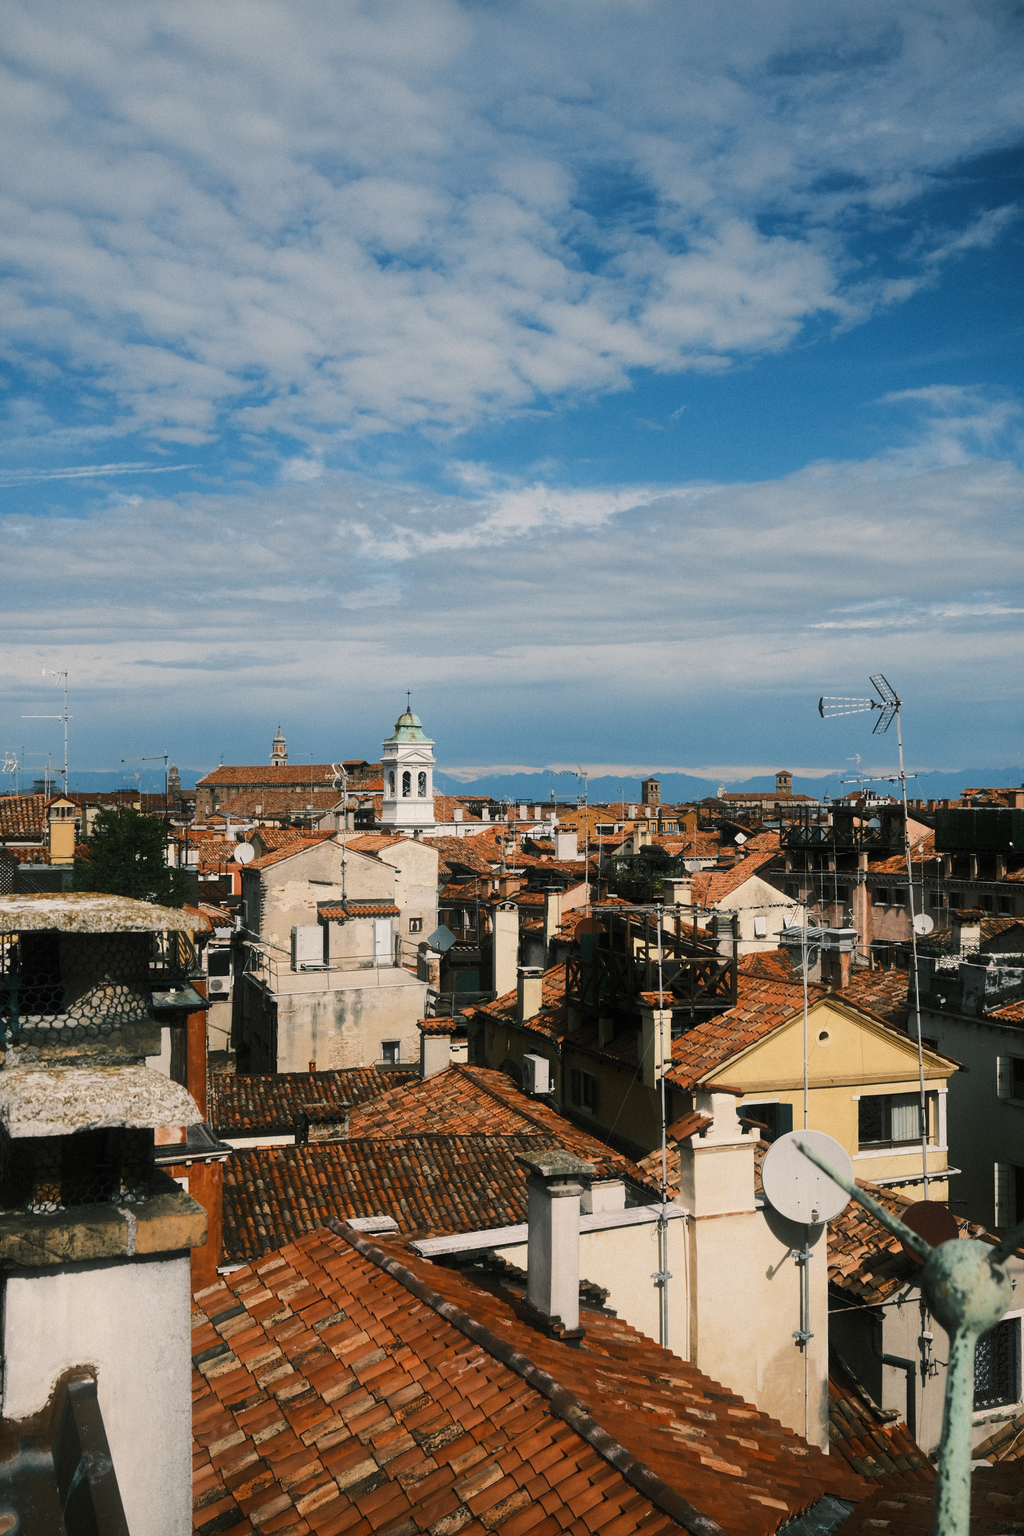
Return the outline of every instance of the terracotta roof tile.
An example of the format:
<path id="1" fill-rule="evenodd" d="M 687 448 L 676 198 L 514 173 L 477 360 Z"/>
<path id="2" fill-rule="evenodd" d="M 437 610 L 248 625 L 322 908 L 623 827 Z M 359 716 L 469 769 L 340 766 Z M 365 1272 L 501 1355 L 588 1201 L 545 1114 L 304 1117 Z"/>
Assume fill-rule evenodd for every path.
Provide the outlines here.
<path id="1" fill-rule="evenodd" d="M 738 977 L 738 1003 L 734 1008 L 700 1023 L 672 1043 L 672 1068 L 666 1078 L 676 1086 L 691 1088 L 723 1065 L 736 1053 L 761 1039 L 783 1024 L 802 1008 L 803 990 L 799 982 L 764 979 L 741 972 Z M 809 1002 L 813 1004 L 828 993 L 825 987 L 813 984 L 808 987 Z"/>
<path id="2" fill-rule="evenodd" d="M 340 1110 L 344 1100 L 357 1106 L 394 1091 L 397 1083 L 419 1081 L 418 1070 L 379 1072 L 373 1066 L 341 1070 L 255 1075 L 212 1074 L 210 1082 L 209 1117 L 211 1126 L 222 1136 L 269 1135 L 286 1134 L 308 1114 Z"/>
<path id="3" fill-rule="evenodd" d="M 830 1350 L 829 1367 L 829 1443 L 831 1452 L 843 1458 L 855 1473 L 875 1481 L 884 1481 L 887 1485 L 930 1484 L 935 1480 L 935 1469 L 899 1417 L 882 1411 L 856 1381 L 836 1353 Z"/>
<path id="4" fill-rule="evenodd" d="M 545 1536 L 566 1530 L 617 1536 L 673 1536 L 702 1516 L 733 1536 L 765 1536 L 827 1492 L 857 1500 L 867 1489 L 863 1480 L 613 1317 L 585 1312 L 586 1349 L 571 1348 L 530 1328 L 513 1293 L 482 1290 L 466 1277 L 409 1256 L 393 1245 L 368 1243 L 344 1228 L 345 1236 L 315 1230 L 267 1261 L 199 1294 L 195 1319 L 195 1529 L 273 1530 L 364 1533 L 431 1531 Z M 252 1332 L 242 1360 L 233 1349 L 238 1305 L 244 1306 Z"/>
<path id="5" fill-rule="evenodd" d="M 934 1529 L 934 1488 L 917 1487 L 891 1488 L 883 1482 L 838 1527 L 835 1536 L 926 1536 Z M 1011 1463 L 975 1471 L 971 1478 L 971 1536 L 1003 1536 L 1024 1529 L 1024 1484 L 1018 1467 Z"/>
<path id="6" fill-rule="evenodd" d="M 366 901 L 350 898 L 346 902 L 329 905 L 318 905 L 317 913 L 318 919 L 337 922 L 358 918 L 393 916 L 401 916 L 401 910 L 395 903 Z"/>
<path id="7" fill-rule="evenodd" d="M 778 850 L 778 834 L 763 835 L 775 839 L 774 847 L 761 847 L 745 854 L 730 868 L 721 870 L 707 869 L 693 873 L 691 884 L 692 898 L 695 905 L 714 906 L 721 902 L 755 874 L 771 884 L 770 874 L 768 867 Z M 780 889 L 779 894 L 782 898 L 784 894 Z"/>
<path id="8" fill-rule="evenodd" d="M 907 1023 L 909 977 L 907 972 L 896 970 L 884 970 L 878 971 L 858 970 L 851 973 L 849 987 L 842 992 L 843 999 L 867 1010 L 891 1026 L 903 1029 Z"/>
<path id="9" fill-rule="evenodd" d="M 42 840 L 43 835 L 43 814 L 48 798 L 43 795 L 0 795 L 0 839 L 18 838 Z"/>

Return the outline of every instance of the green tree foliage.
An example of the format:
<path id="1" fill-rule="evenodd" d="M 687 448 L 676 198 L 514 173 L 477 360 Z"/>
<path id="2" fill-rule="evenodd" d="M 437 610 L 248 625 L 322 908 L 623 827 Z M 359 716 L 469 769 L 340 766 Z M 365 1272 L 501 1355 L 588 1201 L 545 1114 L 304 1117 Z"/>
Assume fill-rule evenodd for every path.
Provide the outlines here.
<path id="1" fill-rule="evenodd" d="M 100 811 L 86 844 L 87 856 L 74 859 L 73 889 L 131 897 L 173 907 L 182 907 L 188 894 L 188 878 L 186 872 L 167 867 L 165 829 L 160 821 L 126 806 Z"/>
<path id="2" fill-rule="evenodd" d="M 678 863 L 661 847 L 654 845 L 643 848 L 638 855 L 621 856 L 610 880 L 610 891 L 628 901 L 641 904 L 655 900 L 662 894 L 664 875 L 676 872 Z"/>

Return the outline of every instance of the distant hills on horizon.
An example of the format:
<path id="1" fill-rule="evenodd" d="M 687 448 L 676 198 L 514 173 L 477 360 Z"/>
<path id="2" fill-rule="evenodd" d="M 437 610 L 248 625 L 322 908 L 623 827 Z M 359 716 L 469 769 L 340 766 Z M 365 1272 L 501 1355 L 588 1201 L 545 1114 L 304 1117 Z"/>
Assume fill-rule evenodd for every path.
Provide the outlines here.
<path id="1" fill-rule="evenodd" d="M 458 796 L 483 795 L 531 804 L 550 803 L 553 795 L 560 803 L 572 802 L 583 782 L 542 772 L 489 775 L 466 783 L 436 769 L 435 786 L 440 793 Z M 1008 787 L 1022 783 L 1021 768 L 1017 766 L 926 772 L 907 782 L 909 798 L 957 798 L 966 787 Z M 766 775 L 734 780 L 711 779 L 683 773 L 658 774 L 663 803 L 699 800 L 716 794 L 723 781 L 730 792 L 766 792 L 775 789 L 774 776 Z M 596 804 L 622 800 L 639 802 L 641 779 L 606 775 L 588 779 L 589 800 Z M 794 792 L 821 800 L 827 792 L 831 799 L 848 791 L 854 774 L 838 772 L 820 777 L 794 777 Z M 70 773 L 70 788 L 80 792 L 127 791 L 131 788 L 117 772 Z M 146 794 L 163 791 L 163 770 L 142 774 L 141 787 Z M 182 774 L 183 787 L 191 788 L 202 774 Z M 865 778 L 865 784 L 872 784 L 880 792 L 894 792 L 885 783 Z M 32 792 L 29 784 L 21 792 Z"/>

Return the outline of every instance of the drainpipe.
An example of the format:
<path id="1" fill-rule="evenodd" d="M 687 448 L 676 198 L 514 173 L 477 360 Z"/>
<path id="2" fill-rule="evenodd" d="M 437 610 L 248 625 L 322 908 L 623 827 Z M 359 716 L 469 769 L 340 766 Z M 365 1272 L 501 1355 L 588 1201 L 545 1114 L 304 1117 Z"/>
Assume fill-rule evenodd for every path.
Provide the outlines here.
<path id="1" fill-rule="evenodd" d="M 916 1391 L 918 1363 L 910 1359 L 885 1353 L 882 1349 L 883 1333 L 883 1318 L 877 1312 L 872 1314 L 871 1347 L 876 1358 L 883 1364 L 905 1371 L 907 1380 L 906 1393 L 906 1423 L 912 1438 L 916 1439 Z"/>

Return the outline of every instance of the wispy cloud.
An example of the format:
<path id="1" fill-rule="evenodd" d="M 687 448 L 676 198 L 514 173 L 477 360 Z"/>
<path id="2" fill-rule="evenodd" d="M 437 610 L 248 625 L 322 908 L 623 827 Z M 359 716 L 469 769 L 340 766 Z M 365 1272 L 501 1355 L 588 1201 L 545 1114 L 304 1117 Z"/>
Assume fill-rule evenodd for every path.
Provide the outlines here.
<path id="1" fill-rule="evenodd" d="M 51 469 L 31 468 L 20 470 L 0 470 L 0 487 L 12 487 L 50 481 L 83 479 L 140 474 L 163 474 L 183 471 L 196 467 L 190 464 L 160 465 L 144 462 L 95 465 L 82 465 Z"/>

